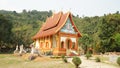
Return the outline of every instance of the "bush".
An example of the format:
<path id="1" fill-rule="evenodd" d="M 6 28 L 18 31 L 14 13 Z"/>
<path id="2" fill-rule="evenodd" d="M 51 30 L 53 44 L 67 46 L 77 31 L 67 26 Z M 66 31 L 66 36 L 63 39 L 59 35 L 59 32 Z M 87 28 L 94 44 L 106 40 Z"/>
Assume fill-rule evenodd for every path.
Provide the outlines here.
<path id="1" fill-rule="evenodd" d="M 65 57 L 65 55 L 62 55 L 61 58 L 64 59 Z"/>
<path id="2" fill-rule="evenodd" d="M 66 57 L 64 55 L 60 56 L 62 57 L 63 62 L 67 63 L 68 62 Z"/>
<path id="3" fill-rule="evenodd" d="M 66 63 L 68 62 L 66 57 L 62 60 Z"/>
<path id="4" fill-rule="evenodd" d="M 87 60 L 88 59 L 93 56 L 89 53 L 87 53 L 86 56 Z"/>
<path id="5" fill-rule="evenodd" d="M 50 58 L 55 59 L 60 59 L 62 57 L 60 56 L 50 56 Z"/>
<path id="6" fill-rule="evenodd" d="M 120 67 L 120 57 L 118 57 L 117 59 L 117 63 Z"/>
<path id="7" fill-rule="evenodd" d="M 78 57 L 73 57 L 72 61 L 76 67 L 76 68 L 80 67 L 79 66 L 82 62 L 80 58 Z"/>
<path id="8" fill-rule="evenodd" d="M 96 57 L 95 61 L 96 59 L 96 62 L 101 62 L 100 58 L 98 57 Z"/>
<path id="9" fill-rule="evenodd" d="M 48 51 L 44 53 L 47 55 L 52 55 L 52 51 Z"/>

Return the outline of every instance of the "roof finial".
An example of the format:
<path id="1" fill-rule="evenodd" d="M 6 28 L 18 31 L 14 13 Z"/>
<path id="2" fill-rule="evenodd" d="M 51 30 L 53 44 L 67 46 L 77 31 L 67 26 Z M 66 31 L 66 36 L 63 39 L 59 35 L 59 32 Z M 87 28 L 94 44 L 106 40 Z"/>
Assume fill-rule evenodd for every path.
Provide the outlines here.
<path id="1" fill-rule="evenodd" d="M 70 13 L 71 12 L 71 8 L 70 7 L 68 12 Z"/>
<path id="2" fill-rule="evenodd" d="M 60 12 L 63 12 L 63 8 L 62 7 Z"/>
<path id="3" fill-rule="evenodd" d="M 55 13 L 55 10 L 52 10 L 52 15 L 51 17 L 52 19 Z"/>
<path id="4" fill-rule="evenodd" d="M 55 10 L 52 10 L 53 15 L 52 13 L 53 16 L 55 14 Z"/>

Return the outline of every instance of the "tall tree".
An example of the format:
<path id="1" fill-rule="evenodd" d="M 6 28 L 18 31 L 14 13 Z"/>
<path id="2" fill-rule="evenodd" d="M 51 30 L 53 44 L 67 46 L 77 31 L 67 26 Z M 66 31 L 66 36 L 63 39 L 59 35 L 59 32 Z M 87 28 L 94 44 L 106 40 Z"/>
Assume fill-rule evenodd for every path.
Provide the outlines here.
<path id="1" fill-rule="evenodd" d="M 11 24 L 9 20 L 4 17 L 6 16 L 0 15 L 0 41 L 7 42 L 5 43 L 10 42 L 11 31 L 12 27 L 12 22 Z"/>

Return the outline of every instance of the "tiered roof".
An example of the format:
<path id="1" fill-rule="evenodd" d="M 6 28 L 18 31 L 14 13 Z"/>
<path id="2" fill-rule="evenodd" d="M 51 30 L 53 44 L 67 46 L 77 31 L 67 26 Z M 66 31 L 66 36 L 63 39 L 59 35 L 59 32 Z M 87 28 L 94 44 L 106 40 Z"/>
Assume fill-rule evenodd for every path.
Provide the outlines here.
<path id="1" fill-rule="evenodd" d="M 31 39 L 37 39 L 43 37 L 52 35 L 57 33 L 65 24 L 68 18 L 69 17 L 73 26 L 73 27 L 78 34 L 78 38 L 79 37 L 82 35 L 80 33 L 74 24 L 73 19 L 72 21 L 72 16 L 70 12 L 68 12 L 64 14 L 62 13 L 64 12 L 58 12 L 60 13 L 53 14 L 51 17 L 47 18 L 46 22 L 44 24 L 37 34 Z"/>

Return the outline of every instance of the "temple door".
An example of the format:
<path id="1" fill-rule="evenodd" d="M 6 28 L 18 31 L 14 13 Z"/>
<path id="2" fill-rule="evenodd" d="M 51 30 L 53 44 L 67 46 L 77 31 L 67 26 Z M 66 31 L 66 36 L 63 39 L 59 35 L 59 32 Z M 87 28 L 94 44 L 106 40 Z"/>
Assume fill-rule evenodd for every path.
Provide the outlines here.
<path id="1" fill-rule="evenodd" d="M 70 53 L 71 46 L 72 44 L 71 45 L 72 41 L 70 39 L 66 39 L 66 55 L 69 55 Z"/>

